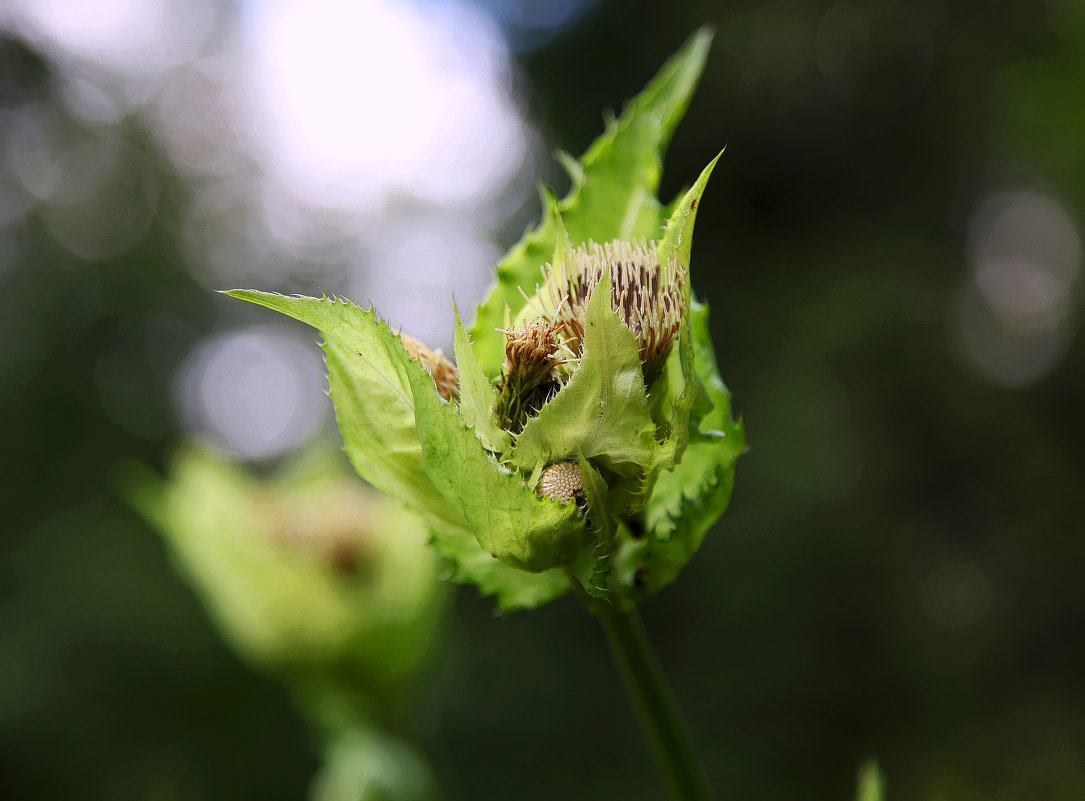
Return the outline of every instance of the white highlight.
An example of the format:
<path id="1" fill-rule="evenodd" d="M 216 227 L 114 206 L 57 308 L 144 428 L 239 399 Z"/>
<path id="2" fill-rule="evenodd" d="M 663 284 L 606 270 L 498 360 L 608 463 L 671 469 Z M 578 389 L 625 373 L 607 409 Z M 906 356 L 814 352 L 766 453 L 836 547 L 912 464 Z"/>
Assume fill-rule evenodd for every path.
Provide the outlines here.
<path id="1" fill-rule="evenodd" d="M 453 330 L 453 296 L 458 300 L 461 316 L 470 319 L 473 312 L 471 302 L 482 293 L 499 254 L 487 237 L 462 219 L 434 212 L 410 216 L 405 216 L 382 227 L 372 247 L 362 257 L 368 270 L 359 273 L 348 292 L 351 297 L 364 304 L 371 302 L 392 325 L 432 346 L 451 352 Z"/>
<path id="2" fill-rule="evenodd" d="M 990 380 L 1008 387 L 1024 386 L 1042 378 L 1054 369 L 1069 344 L 1073 300 L 1082 258 L 1082 242 L 1073 220 L 1056 200 L 1032 190 L 994 193 L 979 203 L 971 221 L 966 252 L 971 266 L 970 280 L 960 298 L 956 316 L 957 333 L 963 351 L 970 364 Z"/>
<path id="3" fill-rule="evenodd" d="M 386 0 L 275 0 L 255 7 L 249 43 L 254 55 L 248 60 L 259 129 L 264 131 L 265 156 L 272 174 L 312 204 L 371 208 L 382 204 L 391 193 L 402 192 L 439 203 L 477 204 L 491 198 L 509 182 L 525 156 L 526 140 L 518 115 L 508 95 L 509 65 L 494 33 L 481 15 L 455 3 L 425 9 Z"/>

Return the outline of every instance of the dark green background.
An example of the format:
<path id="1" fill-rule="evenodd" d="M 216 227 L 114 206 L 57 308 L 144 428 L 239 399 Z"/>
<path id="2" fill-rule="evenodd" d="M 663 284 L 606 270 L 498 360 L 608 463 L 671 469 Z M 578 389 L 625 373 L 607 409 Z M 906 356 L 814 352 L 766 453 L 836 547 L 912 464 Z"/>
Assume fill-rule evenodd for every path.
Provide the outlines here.
<path id="1" fill-rule="evenodd" d="M 703 82 L 665 160 L 664 197 L 671 197 L 727 144 L 700 211 L 694 255 L 694 289 L 709 302 L 721 369 L 745 422 L 751 449 L 740 463 L 731 508 L 678 582 L 642 610 L 722 799 L 848 799 L 858 762 L 877 754 L 895 799 L 1077 799 L 1085 797 L 1085 364 L 1080 331 L 1050 375 L 1022 389 L 1000 388 L 972 369 L 954 346 L 952 317 L 968 275 L 964 248 L 970 213 L 986 192 L 1002 187 L 1037 188 L 1058 198 L 1080 227 L 1085 207 L 1085 20 L 1080 4 L 1013 1 L 881 4 L 883 18 L 843 82 L 825 77 L 807 53 L 827 3 L 610 3 L 521 62 L 528 105 L 552 144 L 578 154 L 601 129 L 601 111 L 634 94 L 695 27 L 709 20 L 719 29 Z M 293 799 L 302 797 L 317 761 L 285 693 L 227 653 L 156 537 L 109 489 L 112 466 L 129 456 L 159 465 L 179 436 L 169 397 L 171 372 L 199 333 L 212 330 L 229 301 L 199 288 L 180 263 L 173 196 L 183 191 L 162 167 L 166 201 L 140 245 L 112 262 L 83 264 L 54 244 L 33 217 L 21 230 L 26 259 L 0 279 L 0 443 L 4 465 L 0 570 L 0 796 L 23 799 Z M 661 798 L 661 789 L 595 625 L 572 598 L 503 621 L 470 589 L 458 597 L 456 626 L 414 728 L 454 799 Z M 120 340 L 126 391 L 145 398 L 145 437 L 118 427 L 98 405 L 94 364 Z M 51 98 L 47 68 L 21 45 L 0 44 L 0 104 Z M 168 311 L 187 327 L 155 337 L 130 336 L 153 311 Z M 982 611 L 957 626 L 939 610 L 978 601 Z"/>

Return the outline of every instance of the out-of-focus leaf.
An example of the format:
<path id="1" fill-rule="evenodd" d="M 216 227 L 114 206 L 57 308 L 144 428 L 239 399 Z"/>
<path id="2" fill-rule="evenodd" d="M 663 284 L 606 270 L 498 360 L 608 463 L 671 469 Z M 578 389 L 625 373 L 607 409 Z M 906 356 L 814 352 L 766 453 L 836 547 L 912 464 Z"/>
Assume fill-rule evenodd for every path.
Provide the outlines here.
<path id="1" fill-rule="evenodd" d="M 323 763 L 311 787 L 309 801 L 437 801 L 442 797 L 430 767 L 418 752 L 408 744 L 388 733 L 374 728 L 355 728 L 338 736 L 325 748 Z"/>
<path id="2" fill-rule="evenodd" d="M 857 778 L 856 801 L 886 801 L 885 777 L 876 760 L 871 759 L 865 762 L 859 767 Z"/>
<path id="3" fill-rule="evenodd" d="M 174 455 L 169 476 L 164 480 L 147 467 L 131 466 L 123 475 L 122 492 L 160 530 L 181 570 L 194 585 L 225 637 L 249 660 L 298 680 L 336 686 L 338 692 L 385 695 L 421 666 L 433 642 L 446 589 L 438 583 L 438 562 L 427 548 L 425 526 L 396 503 L 367 488 L 337 466 L 338 460 L 309 458 L 272 481 L 258 480 L 240 467 L 190 445 Z"/>

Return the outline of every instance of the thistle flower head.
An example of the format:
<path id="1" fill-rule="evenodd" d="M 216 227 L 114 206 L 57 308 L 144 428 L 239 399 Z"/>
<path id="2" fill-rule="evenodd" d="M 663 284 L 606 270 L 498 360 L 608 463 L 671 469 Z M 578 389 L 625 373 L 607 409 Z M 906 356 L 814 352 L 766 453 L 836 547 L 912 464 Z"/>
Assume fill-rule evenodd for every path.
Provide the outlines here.
<path id="1" fill-rule="evenodd" d="M 655 244 L 643 240 L 633 243 L 616 240 L 600 244 L 590 241 L 569 253 L 558 263 L 544 265 L 545 280 L 541 291 L 543 303 L 555 310 L 553 319 L 571 350 L 579 352 L 583 338 L 583 328 L 588 300 L 606 268 L 610 268 L 612 285 L 612 307 L 638 341 L 646 381 L 649 385 L 662 369 L 685 315 L 685 270 L 676 259 L 665 265 L 660 264 Z"/>

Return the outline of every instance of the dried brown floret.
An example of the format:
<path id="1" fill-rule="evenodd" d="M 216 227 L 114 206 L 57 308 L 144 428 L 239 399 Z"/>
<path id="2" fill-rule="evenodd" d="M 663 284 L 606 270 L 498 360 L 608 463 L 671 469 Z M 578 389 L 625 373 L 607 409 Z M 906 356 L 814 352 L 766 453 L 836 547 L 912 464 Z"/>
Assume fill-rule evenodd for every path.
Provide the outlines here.
<path id="1" fill-rule="evenodd" d="M 446 400 L 458 400 L 459 394 L 459 377 L 457 368 L 443 353 L 440 349 L 433 351 L 417 339 L 401 333 L 400 337 L 410 357 L 421 362 L 433 378 L 439 394 Z"/>
<path id="2" fill-rule="evenodd" d="M 500 426 L 514 434 L 521 432 L 530 415 L 535 414 L 561 386 L 560 367 L 567 362 L 568 352 L 559 339 L 559 328 L 554 324 L 535 320 L 518 329 L 513 328 L 506 331 L 506 354 L 498 387 L 495 416 Z"/>

